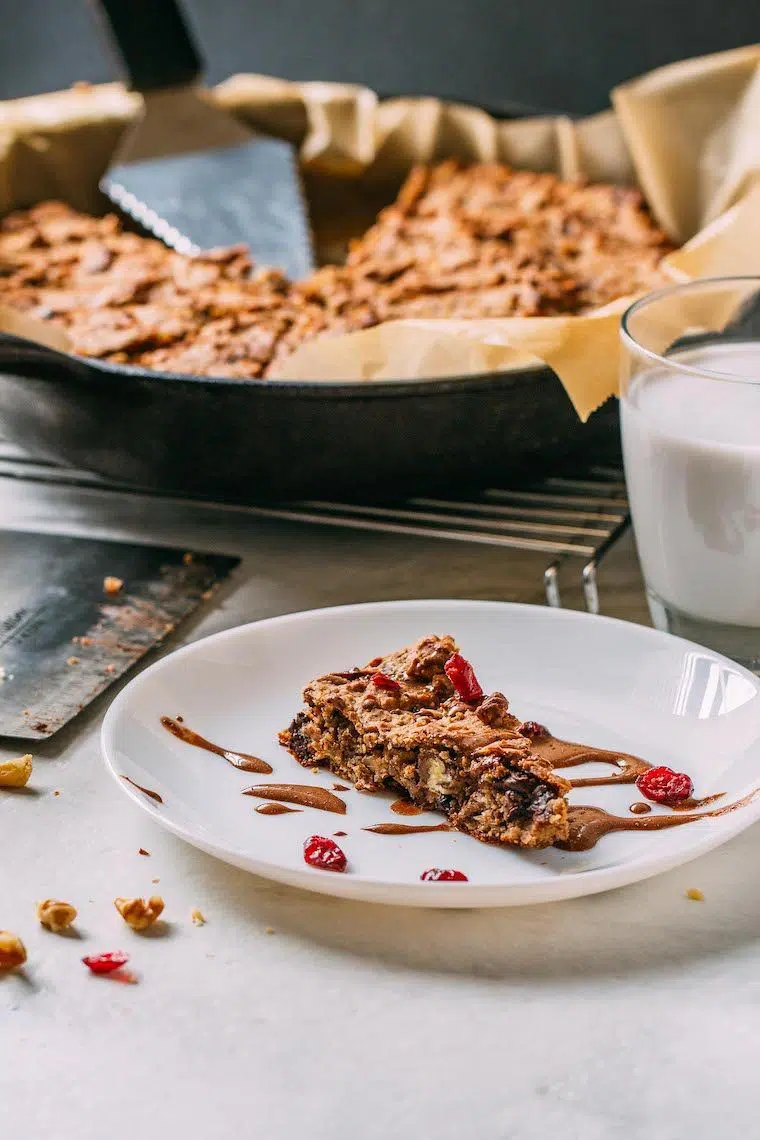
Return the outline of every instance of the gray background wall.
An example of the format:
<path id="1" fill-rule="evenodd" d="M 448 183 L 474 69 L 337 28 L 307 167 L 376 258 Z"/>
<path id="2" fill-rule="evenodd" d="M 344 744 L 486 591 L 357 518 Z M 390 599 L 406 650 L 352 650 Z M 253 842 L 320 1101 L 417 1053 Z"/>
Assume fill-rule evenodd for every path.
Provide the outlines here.
<path id="1" fill-rule="evenodd" d="M 237 71 L 248 70 L 301 79 L 331 79 L 366 83 L 385 92 L 441 94 L 495 105 L 515 101 L 544 108 L 586 112 L 604 107 L 610 86 L 670 60 L 760 41 L 760 3 L 756 0 L 541 0 L 254 0 L 186 0 L 186 6 L 209 61 L 208 78 L 215 82 Z M 114 77 L 114 67 L 100 43 L 86 0 L 0 0 L 0 98 L 60 88 L 80 79 L 100 81 Z"/>

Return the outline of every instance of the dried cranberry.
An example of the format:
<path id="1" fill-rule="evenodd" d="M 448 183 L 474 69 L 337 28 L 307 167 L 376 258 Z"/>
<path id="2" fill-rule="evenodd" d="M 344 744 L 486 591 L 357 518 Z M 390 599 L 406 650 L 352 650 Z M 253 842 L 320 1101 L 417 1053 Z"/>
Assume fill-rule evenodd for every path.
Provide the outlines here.
<path id="1" fill-rule="evenodd" d="M 471 664 L 457 652 L 447 660 L 444 666 L 445 671 L 460 698 L 466 702 L 474 704 L 480 701 L 483 697 L 483 690 L 478 682 Z"/>
<path id="2" fill-rule="evenodd" d="M 520 734 L 528 738 L 538 738 L 550 735 L 548 728 L 540 723 L 533 721 L 527 721 L 522 724 L 519 730 Z"/>
<path id="3" fill-rule="evenodd" d="M 455 869 L 446 869 L 432 868 L 423 872 L 419 878 L 423 881 L 468 881 L 468 877 L 460 871 Z"/>
<path id="4" fill-rule="evenodd" d="M 401 687 L 399 683 L 387 675 L 381 672 L 376 672 L 371 676 L 371 681 L 374 686 L 380 689 L 395 693 L 400 692 Z"/>
<path id="5" fill-rule="evenodd" d="M 311 866 L 326 870 L 338 872 L 345 872 L 347 865 L 347 858 L 342 849 L 330 838 L 314 835 L 304 841 L 304 859 Z"/>
<path id="6" fill-rule="evenodd" d="M 667 805 L 674 805 L 689 799 L 693 792 L 693 784 L 691 779 L 687 774 L 677 772 L 666 766 L 659 766 L 650 769 L 641 774 L 636 780 L 636 786 L 644 796 L 655 802 Z"/>
<path id="7" fill-rule="evenodd" d="M 94 956 L 87 956 L 82 958 L 83 963 L 90 969 L 93 974 L 101 975 L 108 974 L 123 967 L 129 959 L 128 955 L 119 951 L 107 952 Z"/>

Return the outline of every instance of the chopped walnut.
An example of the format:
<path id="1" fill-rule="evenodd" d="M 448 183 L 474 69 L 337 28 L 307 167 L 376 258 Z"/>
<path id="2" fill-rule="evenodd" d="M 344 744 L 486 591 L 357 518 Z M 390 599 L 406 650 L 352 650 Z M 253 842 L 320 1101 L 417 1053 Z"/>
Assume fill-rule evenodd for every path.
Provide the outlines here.
<path id="1" fill-rule="evenodd" d="M 499 692 L 494 692 L 483 699 L 476 709 L 476 714 L 482 722 L 492 727 L 506 727 L 514 719 L 509 712 L 509 705 L 505 696 Z"/>
<path id="2" fill-rule="evenodd" d="M 109 595 L 117 595 L 122 589 L 124 585 L 124 581 L 116 576 L 109 575 L 104 578 L 103 585 L 104 592 Z"/>
<path id="3" fill-rule="evenodd" d="M 10 970 L 23 965 L 27 959 L 26 947 L 17 935 L 7 931 L 0 931 L 0 970 Z"/>
<path id="4" fill-rule="evenodd" d="M 199 908 L 193 908 L 191 912 L 191 920 L 196 926 L 200 926 L 206 924 L 206 920 Z"/>
<path id="5" fill-rule="evenodd" d="M 159 896 L 152 896 L 148 899 L 136 898 L 131 899 L 118 897 L 114 900 L 114 905 L 130 928 L 136 931 L 142 931 L 154 924 L 164 910 L 164 900 Z"/>
<path id="6" fill-rule="evenodd" d="M 36 909 L 37 917 L 42 925 L 54 933 L 60 933 L 68 929 L 76 919 L 78 913 L 75 907 L 67 902 L 55 899 L 46 899 L 37 903 Z"/>
<path id="7" fill-rule="evenodd" d="M 26 786 L 31 776 L 33 768 L 33 758 L 31 754 L 24 754 L 23 756 L 0 762 L 0 787 L 17 788 Z"/>

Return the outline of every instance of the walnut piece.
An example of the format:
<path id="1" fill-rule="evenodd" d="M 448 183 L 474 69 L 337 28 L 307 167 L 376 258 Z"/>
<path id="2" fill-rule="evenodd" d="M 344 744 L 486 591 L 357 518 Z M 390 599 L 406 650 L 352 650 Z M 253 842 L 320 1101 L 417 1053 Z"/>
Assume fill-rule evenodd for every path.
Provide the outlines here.
<path id="1" fill-rule="evenodd" d="M 104 578 L 103 585 L 104 592 L 109 595 L 115 595 L 121 592 L 124 585 L 124 581 L 116 576 L 109 575 Z"/>
<path id="2" fill-rule="evenodd" d="M 54 933 L 60 933 L 68 929 L 76 919 L 78 912 L 72 904 L 61 900 L 53 899 L 38 901 L 36 909 L 37 916 L 41 924 Z"/>
<path id="3" fill-rule="evenodd" d="M 494 692 L 483 699 L 476 709 L 476 714 L 483 723 L 496 728 L 507 727 L 518 722 L 511 716 L 507 699 L 501 692 Z"/>
<path id="4" fill-rule="evenodd" d="M 136 898 L 131 899 L 118 897 L 114 900 L 114 905 L 130 928 L 136 931 L 142 931 L 154 924 L 164 910 L 164 900 L 159 896 L 152 896 L 148 899 Z"/>
<path id="5" fill-rule="evenodd" d="M 0 970 L 10 970 L 23 965 L 27 959 L 27 954 L 23 942 L 13 933 L 6 931 L 0 931 Z"/>
<path id="6" fill-rule="evenodd" d="M 0 762 L 0 787 L 17 788 L 26 786 L 31 776 L 33 767 L 33 758 L 31 754 L 24 754 L 23 756 Z"/>

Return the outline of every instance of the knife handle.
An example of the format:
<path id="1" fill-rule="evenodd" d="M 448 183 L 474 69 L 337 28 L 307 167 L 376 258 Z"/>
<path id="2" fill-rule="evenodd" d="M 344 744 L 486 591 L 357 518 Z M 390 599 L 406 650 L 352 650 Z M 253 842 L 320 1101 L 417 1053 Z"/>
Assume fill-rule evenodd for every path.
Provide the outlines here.
<path id="1" fill-rule="evenodd" d="M 188 85 L 197 80 L 202 72 L 203 63 L 177 0 L 93 0 L 93 6 L 106 30 L 110 46 L 115 49 L 127 74 L 131 88 L 143 92 Z"/>

